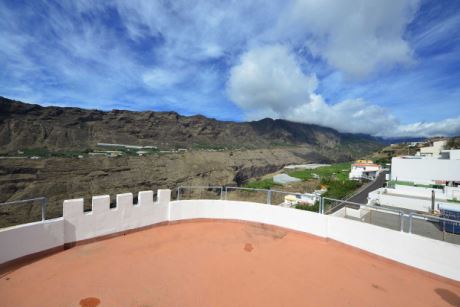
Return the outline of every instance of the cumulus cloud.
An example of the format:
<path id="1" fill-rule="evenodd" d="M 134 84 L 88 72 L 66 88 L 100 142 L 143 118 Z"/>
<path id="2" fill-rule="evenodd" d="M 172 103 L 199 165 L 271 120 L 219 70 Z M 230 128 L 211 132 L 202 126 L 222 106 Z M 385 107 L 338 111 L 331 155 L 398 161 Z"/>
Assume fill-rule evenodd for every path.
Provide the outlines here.
<path id="1" fill-rule="evenodd" d="M 231 69 L 228 87 L 230 98 L 245 110 L 260 107 L 263 101 L 263 107 L 272 111 L 278 114 L 282 114 L 286 111 L 286 107 L 292 108 L 305 104 L 308 100 L 309 94 L 315 90 L 317 86 L 317 78 L 313 75 L 306 76 L 301 70 L 294 56 L 286 47 L 279 45 L 273 45 L 264 47 L 255 48 L 244 54 L 241 59 L 241 64 L 235 66 Z"/>
<path id="2" fill-rule="evenodd" d="M 293 33 L 301 31 L 297 35 L 306 37 L 306 45 L 315 56 L 325 59 L 330 65 L 353 77 L 362 78 L 379 69 L 399 64 L 406 64 L 412 62 L 412 51 L 408 43 L 404 38 L 406 26 L 413 18 L 419 6 L 419 0 L 395 0 L 379 1 L 357 0 L 338 1 L 332 0 L 295 0 L 291 6 L 282 17 L 279 25 L 282 32 L 295 29 Z"/>
<path id="3" fill-rule="evenodd" d="M 307 74 L 303 72 L 299 61 L 295 56 L 286 46 L 276 45 L 269 45 L 252 49 L 243 54 L 238 64 L 231 69 L 227 89 L 229 97 L 246 112 L 248 119 L 258 119 L 266 117 L 282 118 L 298 122 L 311 123 L 334 128 L 342 132 L 359 133 L 366 133 L 379 136 L 391 137 L 402 136 L 431 136 L 445 133 L 452 134 L 460 133 L 460 123 L 459 118 L 448 119 L 440 122 L 424 123 L 417 123 L 409 125 L 401 125 L 395 117 L 385 108 L 369 103 L 362 99 L 349 99 L 333 104 L 327 103 L 323 97 L 316 92 L 318 82 L 315 74 Z"/>
<path id="4" fill-rule="evenodd" d="M 460 92 L 456 83 L 458 70 L 454 70 L 459 49 L 449 47 L 459 41 L 449 37 L 460 19 L 455 12 L 443 21 L 430 15 L 415 23 L 424 27 L 414 40 L 414 29 L 406 31 L 422 0 L 297 0 L 275 1 L 256 0 L 240 1 L 199 1 L 178 0 L 174 1 L 118 0 L 111 1 L 63 0 L 57 1 L 0 2 L 0 66 L 4 70 L 0 77 L 0 95 L 35 102 L 87 107 L 174 110 L 186 114 L 200 113 L 217 118 L 238 120 L 245 116 L 252 119 L 270 116 L 331 126 L 342 131 L 390 135 L 452 134 L 459 133 L 457 117 L 439 122 L 421 122 L 442 104 L 444 110 L 436 115 L 441 118 L 460 115 L 456 109 Z M 434 62 L 422 73 L 413 69 L 421 58 L 414 54 L 414 48 L 439 48 L 440 42 L 451 55 L 435 54 L 442 62 Z M 400 65 L 410 68 L 412 75 L 391 68 Z M 423 110 L 414 116 L 408 111 L 424 103 Z M 380 107 L 386 105 L 395 106 L 396 112 Z M 333 75 L 340 76 L 340 83 L 331 82 Z M 437 4 L 436 12 L 441 12 L 446 4 Z M 402 126 L 393 114 L 397 114 L 406 123 Z M 417 93 L 407 99 L 408 88 Z M 400 78 L 392 78 L 395 70 Z"/>

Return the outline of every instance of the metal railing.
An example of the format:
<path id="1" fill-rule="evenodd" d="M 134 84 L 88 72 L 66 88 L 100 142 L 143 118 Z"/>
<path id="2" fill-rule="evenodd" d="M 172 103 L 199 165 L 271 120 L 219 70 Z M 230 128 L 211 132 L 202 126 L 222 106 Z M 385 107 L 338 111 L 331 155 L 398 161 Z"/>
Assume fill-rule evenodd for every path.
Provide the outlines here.
<path id="1" fill-rule="evenodd" d="M 33 222 L 42 221 L 46 221 L 46 213 L 47 209 L 48 201 L 46 197 L 38 197 L 34 198 L 17 200 L 0 203 L 0 228 L 14 226 Z"/>
<path id="2" fill-rule="evenodd" d="M 325 214 L 337 214 L 341 216 L 338 211 L 343 208 L 355 209 L 357 213 L 364 212 L 363 216 L 356 217 L 348 215 L 347 211 L 343 212 L 343 217 L 350 218 L 382 227 L 388 228 L 411 234 L 415 234 L 439 240 L 446 241 L 451 243 L 460 244 L 460 221 L 452 219 L 431 215 L 382 206 L 357 203 L 343 200 L 338 200 L 326 197 L 322 197 L 322 202 L 330 200 L 340 204 L 340 209 L 327 211 Z"/>
<path id="3" fill-rule="evenodd" d="M 173 192 L 176 200 L 191 199 L 239 200 L 256 202 L 271 205 L 276 205 L 288 207 L 297 207 L 298 203 L 306 204 L 308 199 L 309 204 L 301 208 L 321 214 L 342 216 L 379 226 L 424 236 L 453 243 L 460 244 L 460 221 L 452 219 L 384 206 L 358 203 L 346 200 L 324 197 L 319 194 L 307 193 L 299 193 L 268 189 L 262 189 L 228 186 L 178 186 Z M 8 205 L 26 204 L 32 202 L 39 202 L 41 209 L 41 221 L 46 220 L 47 199 L 43 197 L 0 203 L 0 207 Z M 294 204 L 285 199 L 286 194 L 298 197 Z M 319 208 L 313 207 L 315 203 Z M 354 210 L 348 212 L 347 208 Z"/>
<path id="4" fill-rule="evenodd" d="M 400 231 L 404 231 L 405 224 L 404 220 L 406 215 L 404 211 L 399 209 L 359 203 L 344 200 L 340 200 L 327 197 L 322 197 L 323 209 L 323 214 L 333 214 L 343 208 L 348 208 L 353 209 L 359 212 L 358 210 L 366 209 L 369 211 L 365 217 L 360 218 L 361 221 L 366 222 L 377 225 L 376 217 L 374 212 L 380 212 L 388 214 L 392 216 L 398 216 L 397 225 L 391 227 L 387 224 L 387 228 L 394 228 Z M 328 208 L 324 205 L 325 201 L 330 201 L 336 204 Z M 385 227 L 383 223 L 383 225 L 378 225 Z"/>
<path id="5" fill-rule="evenodd" d="M 453 243 L 460 244 L 460 221 L 442 217 L 412 212 L 407 214 L 408 220 L 408 233 L 411 233 L 429 237 L 436 239 Z M 452 227 L 451 231 L 446 231 L 448 225 Z"/>
<path id="6" fill-rule="evenodd" d="M 176 200 L 181 200 L 184 195 L 184 191 L 197 191 L 195 190 L 204 191 L 202 190 L 211 191 L 216 190 L 218 191 L 219 199 L 223 199 L 223 187 L 221 186 L 178 186 L 176 192 Z M 200 193 L 201 199 L 203 199 L 202 197 L 202 193 Z"/>
<path id="7" fill-rule="evenodd" d="M 237 187 L 229 186 L 225 186 L 225 200 L 229 200 L 229 192 L 231 196 L 237 194 L 237 196 L 243 196 L 243 200 L 269 204 L 270 206 L 272 203 L 272 190 L 252 188 Z M 241 199 L 236 199 L 239 200 Z"/>
<path id="8" fill-rule="evenodd" d="M 271 205 L 291 206 L 286 203 L 285 198 L 286 195 L 299 196 L 299 203 L 304 203 L 307 199 L 311 202 L 319 201 L 320 197 L 319 194 L 307 193 L 301 193 L 291 192 L 269 189 L 250 188 L 230 186 L 180 186 L 174 189 L 173 195 L 176 200 L 183 200 L 186 195 L 185 191 L 215 191 L 221 196 L 217 199 L 224 200 L 234 200 L 249 201 Z M 189 193 L 189 199 L 203 199 L 202 194 L 200 193 Z M 215 197 L 210 199 L 216 199 L 216 197 Z"/>
<path id="9" fill-rule="evenodd" d="M 39 202 L 41 209 L 41 221 L 45 221 L 46 219 L 47 197 L 37 197 L 39 198 L 34 198 L 21 200 L 11 201 L 0 203 L 0 207 L 2 207 L 12 205 L 18 205 L 23 204 Z"/>

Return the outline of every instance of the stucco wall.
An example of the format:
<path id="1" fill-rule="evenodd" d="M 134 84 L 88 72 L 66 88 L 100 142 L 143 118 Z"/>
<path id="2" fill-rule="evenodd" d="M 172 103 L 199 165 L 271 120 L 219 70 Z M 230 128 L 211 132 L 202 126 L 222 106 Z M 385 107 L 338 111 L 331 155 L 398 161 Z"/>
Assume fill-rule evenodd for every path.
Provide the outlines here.
<path id="1" fill-rule="evenodd" d="M 236 201 L 197 200 L 171 201 L 171 221 L 188 219 L 203 218 L 230 219 L 240 220 L 264 223 L 310 233 L 322 237 L 326 237 L 326 222 L 327 216 L 307 211 L 275 206 L 265 205 L 256 203 Z"/>
<path id="2" fill-rule="evenodd" d="M 295 209 L 248 202 L 215 200 L 187 200 L 170 202 L 170 190 L 159 191 L 158 203 L 153 203 L 153 191 L 140 192 L 138 205 L 133 205 L 131 193 L 117 195 L 117 208 L 109 209 L 109 196 L 97 196 L 93 198 L 93 212 L 83 213 L 83 199 L 70 200 L 64 201 L 64 217 L 60 219 L 11 227 L 0 231 L 0 263 L 8 261 L 28 254 L 58 246 L 66 243 L 87 239 L 167 221 L 176 221 L 201 218 L 229 219 L 265 223 L 311 234 L 325 238 L 330 238 L 402 263 L 456 280 L 460 280 L 460 246 L 419 236 L 333 216 L 319 214 Z"/>
<path id="3" fill-rule="evenodd" d="M 64 201 L 63 215 L 64 219 L 64 234 L 65 243 L 69 243 L 137 228 L 167 221 L 169 217 L 169 198 L 165 201 L 162 190 L 159 190 L 159 203 L 154 204 L 153 197 L 153 191 L 139 191 L 138 204 L 134 205 L 132 193 L 118 194 L 116 197 L 116 208 L 110 208 L 110 195 L 94 196 L 92 199 L 92 212 L 83 212 L 83 199 L 76 199 Z"/>
<path id="4" fill-rule="evenodd" d="M 433 273 L 456 280 L 460 280 L 460 264 L 458 260 L 460 256 L 460 246 L 411 234 L 400 232 L 377 226 L 332 216 L 328 216 L 328 237 L 341 242 L 390 259 Z"/>
<path id="5" fill-rule="evenodd" d="M 61 218 L 41 222 L 37 222 L 0 229 L 0 264 L 20 257 L 32 254 L 53 248 L 61 246 L 64 244 L 64 220 Z"/>

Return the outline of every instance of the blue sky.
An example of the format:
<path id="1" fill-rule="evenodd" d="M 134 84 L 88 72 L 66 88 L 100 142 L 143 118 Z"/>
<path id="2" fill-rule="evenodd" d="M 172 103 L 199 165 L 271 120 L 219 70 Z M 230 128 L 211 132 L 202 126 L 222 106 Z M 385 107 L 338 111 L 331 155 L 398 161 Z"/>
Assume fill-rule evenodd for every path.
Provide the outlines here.
<path id="1" fill-rule="evenodd" d="M 37 1 L 0 0 L 0 96 L 47 105 L 74 106 L 86 108 L 173 111 L 186 115 L 201 114 L 223 120 L 243 121 L 271 117 L 328 126 L 345 132 L 366 133 L 381 136 L 415 136 L 460 135 L 460 1 L 376 0 L 198 1 L 85 1 Z"/>

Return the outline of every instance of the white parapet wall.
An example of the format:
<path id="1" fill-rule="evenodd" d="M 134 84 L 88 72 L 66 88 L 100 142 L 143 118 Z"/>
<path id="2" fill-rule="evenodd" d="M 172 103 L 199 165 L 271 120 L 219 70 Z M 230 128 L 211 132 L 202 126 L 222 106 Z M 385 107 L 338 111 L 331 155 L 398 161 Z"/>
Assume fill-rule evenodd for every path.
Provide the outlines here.
<path id="1" fill-rule="evenodd" d="M 63 218 L 59 218 L 40 222 L 36 222 L 0 229 L 0 264 L 22 257 L 63 246 L 64 242 L 64 222 Z"/>
<path id="2" fill-rule="evenodd" d="M 369 224 L 332 216 L 328 216 L 328 237 L 335 240 L 386 258 L 442 276 L 456 280 L 460 280 L 460 265 L 458 259 L 460 256 L 460 246 L 453 244 L 416 235 L 397 231 Z"/>
<path id="3" fill-rule="evenodd" d="M 390 259 L 436 274 L 456 280 L 460 280 L 460 246 L 415 235 L 397 231 L 339 217 L 300 210 L 250 202 L 215 200 L 194 200 L 170 201 L 170 190 L 158 190 L 158 202 L 153 201 L 153 191 L 143 191 L 138 194 L 139 203 L 134 205 L 132 193 L 118 194 L 115 208 L 110 208 L 110 197 L 106 195 L 92 197 L 92 212 L 83 212 L 83 199 L 65 200 L 63 218 L 42 222 L 21 225 L 0 230 L 0 264 L 31 254 L 70 243 L 86 240 L 165 222 L 195 219 L 218 219 L 239 220 L 273 225 L 315 235 L 319 237 L 332 239 Z"/>
<path id="4" fill-rule="evenodd" d="M 76 199 L 64 201 L 63 210 L 64 223 L 65 243 L 70 243 L 116 233 L 147 226 L 158 223 L 168 221 L 169 217 L 169 200 L 170 190 L 167 190 L 166 197 L 163 189 L 159 191 L 159 202 L 155 204 L 153 200 L 153 191 L 139 191 L 138 204 L 133 204 L 133 197 L 132 193 L 118 194 L 116 197 L 116 208 L 110 208 L 110 195 L 96 196 L 92 198 L 92 212 L 83 212 L 84 199 Z"/>
<path id="5" fill-rule="evenodd" d="M 327 216 L 307 211 L 295 209 L 249 202 L 237 201 L 213 200 L 184 200 L 171 202 L 170 215 L 171 221 L 205 218 L 239 220 L 268 224 L 300 231 L 312 234 L 321 237 L 326 237 L 326 222 Z"/>

